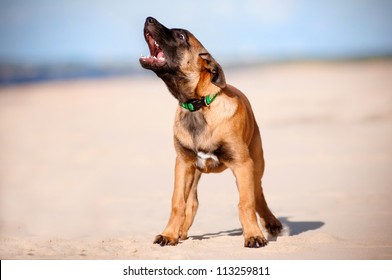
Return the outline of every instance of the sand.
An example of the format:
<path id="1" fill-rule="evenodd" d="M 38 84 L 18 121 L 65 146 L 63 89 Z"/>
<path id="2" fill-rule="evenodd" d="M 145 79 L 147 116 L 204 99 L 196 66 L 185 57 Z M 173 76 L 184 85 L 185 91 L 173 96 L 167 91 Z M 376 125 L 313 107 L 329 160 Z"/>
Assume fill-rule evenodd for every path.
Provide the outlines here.
<path id="1" fill-rule="evenodd" d="M 262 133 L 266 162 L 266 171 L 263 181 L 266 197 L 271 209 L 284 225 L 284 232 L 277 238 L 270 237 L 268 246 L 258 249 L 245 249 L 237 211 L 238 195 L 232 172 L 202 176 L 199 187 L 200 208 L 189 234 L 189 239 L 174 247 L 162 247 L 152 244 L 153 237 L 162 231 L 168 219 L 173 181 L 174 151 L 172 141 L 172 127 L 176 102 L 159 79 L 152 74 L 143 77 L 57 82 L 0 87 L 0 259 L 377 259 L 392 259 L 392 61 L 375 60 L 350 62 L 304 62 L 263 65 L 226 71 L 226 81 L 242 90 L 250 99 Z"/>

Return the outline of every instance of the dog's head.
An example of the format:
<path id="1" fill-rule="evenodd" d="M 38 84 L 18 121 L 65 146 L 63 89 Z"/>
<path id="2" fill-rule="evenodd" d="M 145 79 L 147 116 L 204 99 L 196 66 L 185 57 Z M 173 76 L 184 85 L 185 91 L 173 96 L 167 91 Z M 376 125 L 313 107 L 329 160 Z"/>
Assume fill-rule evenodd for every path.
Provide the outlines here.
<path id="1" fill-rule="evenodd" d="M 141 56 L 140 61 L 143 68 L 152 70 L 161 78 L 162 78 L 175 97 L 181 99 L 181 95 L 185 95 L 188 99 L 192 97 L 192 91 L 194 92 L 201 79 L 206 80 L 218 87 L 223 88 L 226 86 L 225 78 L 222 68 L 214 59 L 197 39 L 187 30 L 175 28 L 169 29 L 151 17 L 147 17 L 144 28 L 144 36 L 149 48 L 150 56 Z"/>

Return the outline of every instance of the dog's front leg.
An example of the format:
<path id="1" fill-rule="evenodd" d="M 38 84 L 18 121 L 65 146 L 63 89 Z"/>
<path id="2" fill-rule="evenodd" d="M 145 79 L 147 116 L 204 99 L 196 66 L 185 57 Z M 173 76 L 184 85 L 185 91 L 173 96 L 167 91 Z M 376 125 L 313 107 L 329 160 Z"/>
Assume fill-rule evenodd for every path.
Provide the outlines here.
<path id="1" fill-rule="evenodd" d="M 175 178 L 174 189 L 172 197 L 172 205 L 171 214 L 167 225 L 164 231 L 159 235 L 155 237 L 154 243 L 158 244 L 162 246 L 169 245 L 177 245 L 179 240 L 180 232 L 184 223 L 185 219 L 186 211 L 186 204 L 187 196 L 189 195 L 191 186 L 193 185 L 196 170 L 195 165 L 185 160 L 180 157 L 177 157 L 175 167 Z"/>
<path id="2" fill-rule="evenodd" d="M 256 248 L 265 246 L 268 242 L 263 235 L 261 231 L 257 221 L 255 205 L 254 184 L 254 164 L 252 158 L 247 158 L 240 162 L 237 162 L 232 168 L 233 172 L 236 177 L 237 185 L 239 193 L 239 202 L 238 206 L 239 212 L 239 217 L 242 225 L 244 238 L 245 239 L 244 244 L 245 247 L 251 247 Z"/>
<path id="3" fill-rule="evenodd" d="M 180 234 L 180 240 L 184 240 L 188 238 L 188 231 L 192 224 L 194 220 L 198 207 L 197 187 L 199 180 L 201 176 L 201 172 L 197 170 L 195 170 L 195 174 L 190 188 L 189 190 L 190 191 L 185 193 L 186 201 L 186 215 Z"/>

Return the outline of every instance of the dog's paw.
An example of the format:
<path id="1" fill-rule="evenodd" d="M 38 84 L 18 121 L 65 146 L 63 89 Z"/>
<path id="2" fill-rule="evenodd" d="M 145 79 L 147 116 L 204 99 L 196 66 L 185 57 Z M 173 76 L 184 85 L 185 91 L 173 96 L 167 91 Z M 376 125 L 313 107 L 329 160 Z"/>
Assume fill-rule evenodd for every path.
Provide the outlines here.
<path id="1" fill-rule="evenodd" d="M 165 236 L 161 235 L 157 235 L 155 238 L 153 243 L 155 244 L 159 244 L 161 246 L 165 246 L 169 245 L 170 246 L 174 246 L 178 244 L 178 238 L 172 238 Z"/>
<path id="2" fill-rule="evenodd" d="M 278 219 L 277 220 L 276 218 L 272 221 L 267 222 L 266 226 L 265 227 L 270 234 L 274 236 L 278 236 L 281 231 L 282 231 L 283 227 L 281 223 Z"/>
<path id="3" fill-rule="evenodd" d="M 245 240 L 244 247 L 253 248 L 258 248 L 266 246 L 268 243 L 268 242 L 264 237 L 260 236 L 251 236 L 253 237 L 245 238 Z"/>
<path id="4" fill-rule="evenodd" d="M 186 234 L 180 234 L 180 240 L 187 240 L 188 239 L 188 235 Z"/>

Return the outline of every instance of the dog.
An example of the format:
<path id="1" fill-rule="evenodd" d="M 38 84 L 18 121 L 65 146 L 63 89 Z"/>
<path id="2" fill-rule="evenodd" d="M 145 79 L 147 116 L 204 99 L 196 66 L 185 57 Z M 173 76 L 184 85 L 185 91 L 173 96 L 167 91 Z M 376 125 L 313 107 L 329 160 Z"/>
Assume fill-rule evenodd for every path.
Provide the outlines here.
<path id="1" fill-rule="evenodd" d="M 154 243 L 162 246 L 169 245 L 177 245 L 179 241 L 187 239 L 189 229 L 192 224 L 198 208 L 197 186 L 202 173 L 217 173 L 229 168 L 235 176 L 239 195 L 239 216 L 243 231 L 245 247 L 256 248 L 265 246 L 268 242 L 264 236 L 258 223 L 256 213 L 259 215 L 262 226 L 273 236 L 277 236 L 282 229 L 282 224 L 272 213 L 267 205 L 263 192 L 261 182 L 264 171 L 264 159 L 260 132 L 248 100 L 242 92 L 226 83 L 224 72 L 218 63 L 196 38 L 187 30 L 175 28 L 170 30 L 152 17 L 147 17 L 144 27 L 144 35 L 151 55 L 140 57 L 140 63 L 143 68 L 151 70 L 162 79 L 171 93 L 180 102 L 175 114 L 174 133 L 174 143 L 176 154 L 174 192 L 173 190 L 171 214 L 167 225 L 163 232 L 155 237 Z"/>

